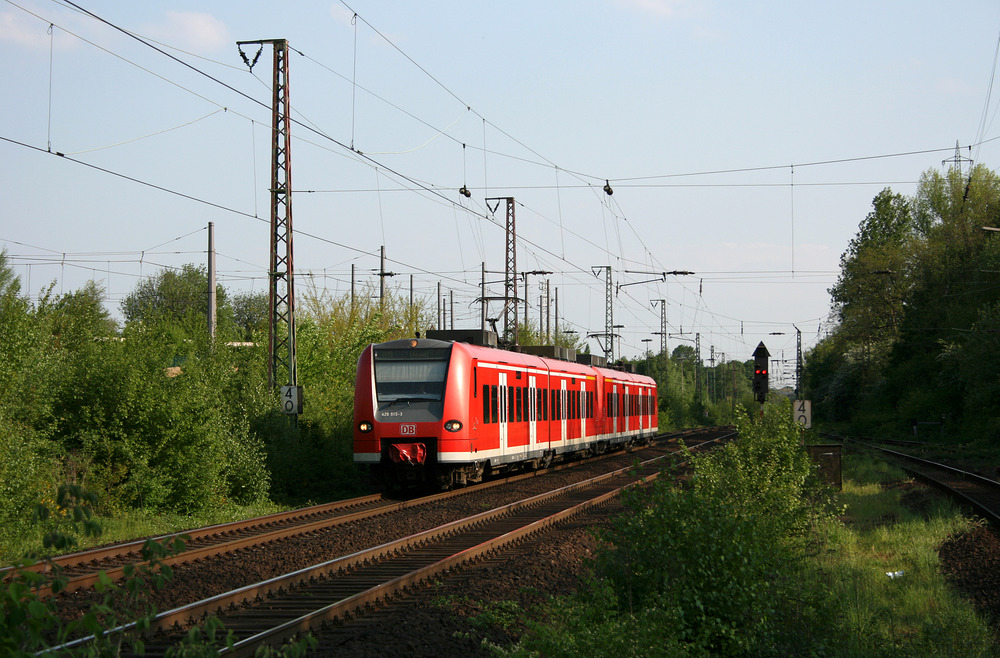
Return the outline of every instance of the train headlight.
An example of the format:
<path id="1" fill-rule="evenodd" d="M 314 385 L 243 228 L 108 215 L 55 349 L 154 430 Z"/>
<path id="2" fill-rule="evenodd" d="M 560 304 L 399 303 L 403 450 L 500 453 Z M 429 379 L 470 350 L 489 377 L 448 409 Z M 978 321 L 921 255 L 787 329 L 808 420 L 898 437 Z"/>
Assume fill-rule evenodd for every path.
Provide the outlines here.
<path id="1" fill-rule="evenodd" d="M 444 429 L 450 432 L 459 432 L 462 428 L 462 423 L 457 420 L 450 420 L 444 423 Z"/>
<path id="2" fill-rule="evenodd" d="M 358 430 L 363 433 L 367 433 L 371 432 L 374 428 L 373 422 L 365 421 L 361 421 L 358 426 Z"/>

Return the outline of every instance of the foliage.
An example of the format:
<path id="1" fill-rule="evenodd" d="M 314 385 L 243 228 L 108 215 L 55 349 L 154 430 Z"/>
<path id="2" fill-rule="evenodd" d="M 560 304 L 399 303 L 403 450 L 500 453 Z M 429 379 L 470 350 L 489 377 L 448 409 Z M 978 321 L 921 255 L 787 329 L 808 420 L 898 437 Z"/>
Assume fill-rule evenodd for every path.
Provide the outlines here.
<path id="1" fill-rule="evenodd" d="M 937 562 L 937 548 L 948 535 L 969 529 L 970 523 L 947 502 L 927 504 L 914 513 L 900 503 L 906 488 L 873 486 L 871 481 L 899 481 L 900 473 L 885 475 L 849 456 L 841 509 L 827 505 L 829 492 L 815 486 L 786 405 L 767 404 L 762 422 L 741 418 L 739 442 L 694 460 L 694 473 L 689 488 L 659 480 L 647 489 L 633 491 L 625 500 L 626 512 L 615 522 L 595 560 L 593 577 L 579 594 L 552 600 L 544 618 L 533 622 L 517 647 L 497 652 L 513 656 L 843 655 L 848 656 L 941 655 L 992 655 L 992 635 L 986 622 L 944 585 Z M 888 572 L 903 571 L 903 578 L 886 578 Z M 849 520 L 846 528 L 833 513 Z"/>
<path id="2" fill-rule="evenodd" d="M 61 369 L 62 360 L 48 348 L 45 327 L 34 320 L 29 303 L 20 296 L 20 282 L 7 263 L 5 254 L 0 251 L 0 341 L 4 356 L 0 361 L 0 551 L 29 529 L 31 503 L 48 495 L 55 474 L 57 449 L 51 439 L 56 423 L 53 407 L 58 388 L 52 385 Z"/>
<path id="3" fill-rule="evenodd" d="M 250 432 L 250 418 L 266 412 L 274 403 L 252 368 L 240 368 L 240 354 L 225 348 L 212 348 L 205 338 L 200 344 L 165 340 L 163 335 L 135 325 L 126 328 L 122 341 L 92 341 L 77 353 L 66 394 L 58 409 L 62 421 L 60 439 L 65 452 L 85 455 L 85 470 L 77 475 L 103 492 L 109 507 L 128 507 L 189 512 L 230 500 L 246 504 L 267 495 L 268 483 L 262 442 Z M 184 364 L 177 370 L 167 370 L 179 362 Z"/>
<path id="4" fill-rule="evenodd" d="M 208 292 L 208 274 L 205 267 L 186 264 L 178 271 L 164 269 L 152 277 L 142 280 L 133 291 L 122 300 L 121 309 L 127 324 L 139 323 L 148 327 L 167 326 L 179 329 L 188 337 L 207 333 Z M 222 285 L 216 285 L 217 335 L 224 340 L 236 337 L 236 332 L 232 306 Z"/>
<path id="5" fill-rule="evenodd" d="M 269 304 L 268 293 L 264 292 L 237 293 L 232 299 L 233 319 L 236 329 L 235 339 L 244 341 L 265 340 L 269 330 L 268 308 Z"/>
<path id="6" fill-rule="evenodd" d="M 94 587 L 103 596 L 77 619 L 65 623 L 57 614 L 54 597 L 40 595 L 40 588 L 50 587 L 53 593 L 62 592 L 67 582 L 61 567 L 47 558 L 42 563 L 36 562 L 37 556 L 29 556 L 17 564 L 13 574 L 0 584 L 0 654 L 14 658 L 25 658 L 43 653 L 92 658 L 121 655 L 125 652 L 143 656 L 145 647 L 144 637 L 156 615 L 151 596 L 154 590 L 162 589 L 174 576 L 165 560 L 182 552 L 188 537 L 184 535 L 163 541 L 147 540 L 141 550 L 142 563 L 135 565 L 125 565 L 121 583 L 114 582 L 102 571 Z M 43 502 L 35 505 L 37 521 L 51 525 L 45 543 L 47 549 L 63 549 L 77 545 L 76 534 L 81 531 L 88 536 L 99 536 L 101 528 L 91 517 L 98 496 L 77 485 L 59 486 L 53 510 Z M 168 649 L 166 655 L 173 658 L 218 655 L 220 648 L 232 649 L 236 637 L 213 616 L 204 622 L 204 627 L 194 627 L 178 645 Z M 314 637 L 310 635 L 276 649 L 267 648 L 257 655 L 297 657 L 318 646 Z M 79 643 L 77 638 L 90 639 Z"/>
<path id="7" fill-rule="evenodd" d="M 809 627 L 818 622 L 822 594 L 799 588 L 805 536 L 815 516 L 808 503 L 815 498 L 810 478 L 811 469 L 790 419 L 788 404 L 767 405 L 764 419 L 753 423 L 746 415 L 740 419 L 740 440 L 695 461 L 691 486 L 683 487 L 663 477 L 648 488 L 631 490 L 624 498 L 626 511 L 602 537 L 606 545 L 594 560 L 594 580 L 583 594 L 554 605 L 551 617 L 526 637 L 522 648 L 548 655 L 780 655 L 802 652 Z"/>
<path id="8" fill-rule="evenodd" d="M 151 587 L 160 587 L 172 575 L 168 566 L 162 564 L 162 559 L 183 549 L 183 542 L 179 540 L 168 545 L 150 541 L 143 548 L 144 565 L 126 567 L 123 584 L 115 584 L 103 573 L 94 587 L 103 594 L 101 601 L 94 604 L 78 619 L 64 624 L 57 615 L 53 598 L 39 595 L 39 587 L 50 586 L 55 594 L 65 588 L 66 580 L 59 566 L 49 561 L 47 573 L 29 569 L 36 564 L 34 555 L 18 563 L 15 574 L 0 586 L 0 648 L 5 656 L 30 656 L 42 651 L 57 649 L 61 655 L 88 656 L 119 655 L 125 646 L 141 654 L 144 646 L 139 634 L 147 628 L 155 612 L 148 601 Z M 47 549 L 64 549 L 76 545 L 75 533 L 80 529 L 87 535 L 100 534 L 100 527 L 92 521 L 92 509 L 97 497 L 76 484 L 59 487 L 54 510 L 42 503 L 35 506 L 38 521 L 54 523 L 44 542 Z M 117 633 L 106 632 L 121 624 L 122 617 L 136 621 L 132 631 Z M 91 642 L 71 647 L 64 646 L 71 638 L 87 633 L 94 638 Z"/>
<path id="9" fill-rule="evenodd" d="M 996 224 L 996 209 L 1000 204 L 1000 177 L 981 164 L 966 174 L 954 167 L 943 173 L 933 170 L 923 173 L 914 196 L 908 199 L 884 189 L 873 201 L 873 208 L 842 257 L 840 278 L 831 291 L 838 328 L 806 357 L 807 395 L 814 400 L 816 421 L 852 422 L 856 432 L 887 431 L 906 435 L 921 423 L 946 423 L 935 437 L 958 438 L 964 425 L 982 432 L 982 441 L 991 444 L 1000 433 L 1000 411 L 993 402 L 997 386 L 990 363 L 996 351 L 994 308 L 1000 270 L 1000 247 L 995 236 L 981 229 Z"/>
<path id="10" fill-rule="evenodd" d="M 860 225 L 858 235 L 850 242 L 847 251 L 841 256 L 841 274 L 830 292 L 840 324 L 840 331 L 864 347 L 865 358 L 881 364 L 897 336 L 911 279 L 910 275 L 911 245 L 915 232 L 910 203 L 900 195 L 894 194 L 887 188 L 872 200 L 874 209 Z"/>

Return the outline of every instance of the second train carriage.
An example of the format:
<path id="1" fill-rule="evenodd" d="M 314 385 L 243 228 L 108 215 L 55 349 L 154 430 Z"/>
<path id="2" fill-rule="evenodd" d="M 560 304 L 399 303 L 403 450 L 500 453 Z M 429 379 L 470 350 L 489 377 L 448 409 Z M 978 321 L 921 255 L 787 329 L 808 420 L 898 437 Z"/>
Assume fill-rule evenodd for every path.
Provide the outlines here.
<path id="1" fill-rule="evenodd" d="M 536 468 L 570 454 L 602 452 L 610 448 L 648 439 L 657 432 L 657 394 L 655 382 L 649 377 L 555 359 L 458 342 L 414 338 L 369 345 L 359 358 L 354 405 L 354 461 L 373 466 L 388 482 L 405 485 L 433 479 L 443 488 L 480 481 L 486 472 L 500 472 L 519 467 Z"/>

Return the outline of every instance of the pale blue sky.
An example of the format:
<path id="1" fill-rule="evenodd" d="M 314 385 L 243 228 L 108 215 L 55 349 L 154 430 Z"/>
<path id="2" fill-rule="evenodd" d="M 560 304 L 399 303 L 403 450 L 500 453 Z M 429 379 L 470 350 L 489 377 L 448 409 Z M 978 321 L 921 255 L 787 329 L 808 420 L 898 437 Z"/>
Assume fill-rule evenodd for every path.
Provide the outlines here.
<path id="1" fill-rule="evenodd" d="M 840 255 L 883 186 L 910 195 L 920 174 L 951 158 L 957 140 L 966 156 L 997 170 L 1000 89 L 987 101 L 1000 27 L 1000 6 L 993 2 L 701 2 L 638 0 L 539 2 L 334 2 L 87 2 L 79 5 L 118 26 L 151 39 L 210 79 L 58 1 L 0 2 L 0 155 L 0 240 L 32 296 L 57 279 L 57 290 L 73 290 L 92 277 L 106 286 L 111 311 L 139 280 L 162 267 L 204 261 L 207 222 L 215 222 L 221 282 L 232 291 L 266 288 L 271 51 L 265 51 L 251 76 L 237 54 L 236 40 L 285 37 L 294 49 L 289 77 L 294 114 L 318 132 L 292 127 L 296 284 L 345 292 L 351 264 L 372 284 L 382 243 L 403 288 L 414 273 L 417 295 L 433 296 L 438 281 L 455 295 L 457 324 L 476 324 L 480 263 L 503 270 L 503 230 L 488 220 L 484 196 L 516 197 L 520 270 L 551 270 L 565 322 L 582 333 L 604 331 L 604 282 L 591 274 L 591 266 L 612 264 L 616 284 L 651 278 L 631 271 L 692 270 L 698 275 L 622 287 L 615 301 L 615 323 L 624 324 L 620 351 L 629 357 L 658 346 L 659 314 L 649 300 L 668 298 L 670 332 L 701 332 L 704 359 L 714 350 L 743 361 L 763 338 L 773 354 L 793 358 L 795 324 L 808 347 L 816 341 Z M 195 198 L 189 200 L 78 163 L 87 163 Z M 418 191 L 389 169 L 440 193 Z M 49 143 L 78 162 L 45 153 Z M 364 161 L 342 146 L 352 144 L 371 158 Z M 607 178 L 616 192 L 610 199 L 600 190 Z M 456 194 L 463 182 L 473 191 L 471 200 Z"/>

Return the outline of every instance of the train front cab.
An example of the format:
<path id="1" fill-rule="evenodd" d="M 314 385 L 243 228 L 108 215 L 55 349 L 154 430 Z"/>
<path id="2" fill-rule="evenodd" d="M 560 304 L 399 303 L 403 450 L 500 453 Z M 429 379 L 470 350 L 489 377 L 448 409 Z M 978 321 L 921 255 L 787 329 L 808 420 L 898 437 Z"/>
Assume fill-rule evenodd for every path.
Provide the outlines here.
<path id="1" fill-rule="evenodd" d="M 354 410 L 354 462 L 369 465 L 390 485 L 411 485 L 421 482 L 437 470 L 439 452 L 447 442 L 444 437 L 460 433 L 464 428 L 462 412 L 447 395 L 448 381 L 452 375 L 452 343 L 434 340 L 404 339 L 370 346 L 363 351 L 358 363 Z"/>

